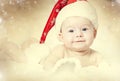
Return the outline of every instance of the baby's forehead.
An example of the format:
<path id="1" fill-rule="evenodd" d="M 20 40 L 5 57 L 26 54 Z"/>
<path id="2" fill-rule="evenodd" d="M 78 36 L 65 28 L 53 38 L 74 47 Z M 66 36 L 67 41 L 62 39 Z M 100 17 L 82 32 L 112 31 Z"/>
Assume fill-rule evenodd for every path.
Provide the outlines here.
<path id="1" fill-rule="evenodd" d="M 89 19 L 78 16 L 70 16 L 72 17 L 68 17 L 63 21 L 61 26 L 63 27 L 67 27 L 78 26 L 82 26 L 82 25 L 86 26 L 89 25 L 87 26 L 92 25 L 91 21 Z"/>

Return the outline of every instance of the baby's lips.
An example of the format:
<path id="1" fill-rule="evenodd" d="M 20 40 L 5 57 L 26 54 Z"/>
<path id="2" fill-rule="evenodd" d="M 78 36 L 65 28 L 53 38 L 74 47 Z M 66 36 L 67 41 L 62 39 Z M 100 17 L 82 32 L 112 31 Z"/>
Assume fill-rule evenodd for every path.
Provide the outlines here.
<path id="1" fill-rule="evenodd" d="M 74 41 L 77 42 L 85 42 L 85 40 L 76 40 L 78 41 Z"/>

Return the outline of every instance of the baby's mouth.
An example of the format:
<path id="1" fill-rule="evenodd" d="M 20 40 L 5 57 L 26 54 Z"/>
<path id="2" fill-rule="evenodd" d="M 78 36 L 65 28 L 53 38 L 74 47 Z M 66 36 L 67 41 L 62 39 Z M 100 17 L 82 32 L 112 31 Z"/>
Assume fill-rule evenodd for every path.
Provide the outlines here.
<path id="1" fill-rule="evenodd" d="M 76 40 L 78 41 L 74 41 L 77 42 L 85 42 L 85 40 Z"/>

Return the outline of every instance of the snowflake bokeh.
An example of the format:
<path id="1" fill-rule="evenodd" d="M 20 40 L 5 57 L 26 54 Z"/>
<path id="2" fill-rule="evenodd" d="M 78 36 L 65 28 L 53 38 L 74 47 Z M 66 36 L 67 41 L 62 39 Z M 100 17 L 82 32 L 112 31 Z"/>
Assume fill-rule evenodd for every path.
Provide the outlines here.
<path id="1" fill-rule="evenodd" d="M 28 11 L 33 11 L 31 9 L 38 4 L 39 1 L 40 3 L 40 0 L 0 0 L 0 15 L 3 19 L 4 20 L 8 20 L 16 18 L 13 16 L 15 15 L 10 13 L 18 13 L 19 15 L 19 11 L 23 11 L 23 10 L 27 12 Z"/>

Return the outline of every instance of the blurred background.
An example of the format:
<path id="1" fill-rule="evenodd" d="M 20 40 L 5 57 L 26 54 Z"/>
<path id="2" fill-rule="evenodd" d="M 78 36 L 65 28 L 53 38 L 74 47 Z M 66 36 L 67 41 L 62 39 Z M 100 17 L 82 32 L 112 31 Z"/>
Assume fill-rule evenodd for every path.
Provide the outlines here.
<path id="1" fill-rule="evenodd" d="M 47 19 L 53 6 L 55 3 L 55 1 L 53 0 L 43 0 L 45 1 L 41 0 L 0 0 L 0 23 L 1 27 L 5 28 L 7 37 L 9 41 L 11 41 L 17 44 L 17 45 L 21 45 L 23 42 L 32 37 L 35 38 L 39 39 L 41 35 L 41 32 L 43 29 Z"/>
<path id="2" fill-rule="evenodd" d="M 48 50 L 44 47 L 46 46 L 39 46 L 39 42 L 41 34 L 43 30 L 49 16 L 53 7 L 57 0 L 0 0 L 0 68 L 4 69 L 4 66 L 8 68 L 6 69 L 10 68 L 7 66 L 11 63 L 10 61 L 21 63 L 26 63 L 29 58 L 31 59 L 29 61 L 34 63 L 34 62 L 38 61 L 41 54 L 43 54 L 43 50 L 45 51 Z M 98 30 L 97 37 L 92 47 L 93 48 L 105 54 L 106 58 L 110 59 L 110 63 L 111 61 L 112 63 L 114 59 L 114 62 L 117 63 L 119 62 L 120 54 L 120 9 L 120 0 L 87 0 L 96 8 L 98 15 L 99 25 Z M 37 44 L 31 48 L 29 47 L 33 44 Z M 43 49 L 38 49 L 38 47 L 42 47 Z M 26 55 L 26 51 L 27 49 L 27 53 Z M 1 73 L 0 76 L 1 77 L 2 77 Z M 36 50 L 37 48 L 37 52 Z"/>

